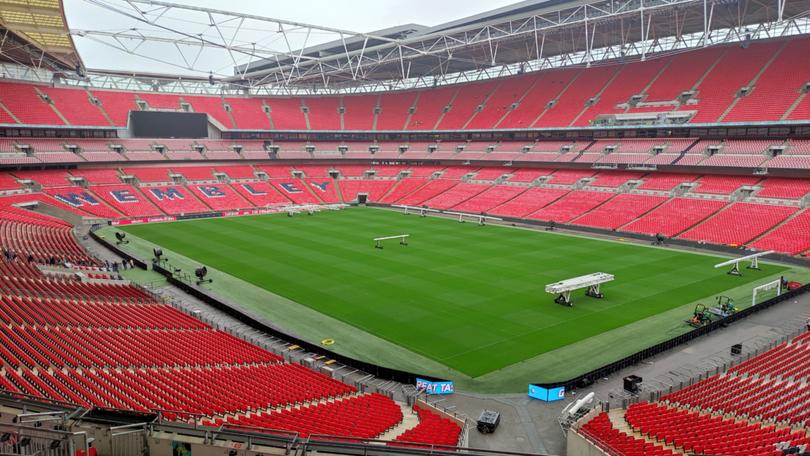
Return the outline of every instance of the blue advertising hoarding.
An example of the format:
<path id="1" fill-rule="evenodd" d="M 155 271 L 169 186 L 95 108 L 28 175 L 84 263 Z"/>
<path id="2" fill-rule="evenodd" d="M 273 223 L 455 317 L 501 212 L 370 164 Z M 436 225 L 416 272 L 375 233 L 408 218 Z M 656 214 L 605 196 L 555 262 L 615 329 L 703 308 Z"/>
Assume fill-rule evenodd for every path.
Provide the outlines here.
<path id="1" fill-rule="evenodd" d="M 424 391 L 428 394 L 434 395 L 453 394 L 454 392 L 454 383 L 451 381 L 433 381 L 417 378 L 416 381 L 416 386 L 417 390 Z"/>
<path id="2" fill-rule="evenodd" d="M 529 384 L 528 396 L 533 398 L 548 402 L 560 400 L 563 400 L 565 396 L 565 389 L 563 386 L 547 389 L 533 384 Z"/>

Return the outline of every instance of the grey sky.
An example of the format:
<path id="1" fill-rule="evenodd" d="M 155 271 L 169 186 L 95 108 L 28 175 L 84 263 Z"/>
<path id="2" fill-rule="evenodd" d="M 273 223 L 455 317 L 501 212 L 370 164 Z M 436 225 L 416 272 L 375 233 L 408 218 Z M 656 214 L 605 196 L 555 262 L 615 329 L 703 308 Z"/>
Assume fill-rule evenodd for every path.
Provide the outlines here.
<path id="1" fill-rule="evenodd" d="M 516 0 L 336 0 L 230 0 L 174 0 L 179 3 L 240 12 L 362 32 L 367 32 L 408 23 L 414 23 L 431 26 L 513 4 Z M 192 61 L 196 56 L 195 68 L 207 68 L 219 74 L 229 73 L 232 65 L 228 56 L 216 51 L 207 51 L 199 57 L 187 49 L 181 57 L 176 49 L 166 45 L 142 45 L 138 50 L 161 60 L 166 60 L 176 66 L 129 55 L 87 38 L 76 37 L 75 42 L 87 67 L 162 73 L 191 73 L 183 68 L 183 56 Z M 72 29 L 101 30 L 117 32 L 136 26 L 143 34 L 148 32 L 141 24 L 93 5 L 84 0 L 64 0 L 68 23 Z M 265 42 L 269 47 L 281 46 L 279 38 L 256 30 L 239 36 L 249 42 Z M 176 17 L 175 27 L 181 26 L 187 19 L 188 29 L 194 33 L 206 31 L 201 18 L 184 17 Z M 311 36 L 309 44 L 332 40 L 334 36 Z M 302 32 L 296 40 L 303 42 L 304 37 Z M 104 0 L 113 4 L 119 0 Z M 127 42 L 128 46 L 134 46 L 135 42 Z"/>

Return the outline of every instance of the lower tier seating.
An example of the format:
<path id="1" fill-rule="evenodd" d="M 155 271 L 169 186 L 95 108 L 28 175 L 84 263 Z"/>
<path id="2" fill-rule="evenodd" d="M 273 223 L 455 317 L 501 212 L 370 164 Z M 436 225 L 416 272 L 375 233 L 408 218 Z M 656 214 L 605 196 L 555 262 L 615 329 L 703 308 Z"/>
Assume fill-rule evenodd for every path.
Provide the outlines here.
<path id="1" fill-rule="evenodd" d="M 678 453 L 651 442 L 648 442 L 643 439 L 630 435 L 615 428 L 611 422 L 607 412 L 602 412 L 586 423 L 580 428 L 580 432 L 598 447 L 608 452 L 608 454 L 614 454 L 630 456 L 674 456 Z"/>
<path id="2" fill-rule="evenodd" d="M 632 221 L 666 201 L 668 197 L 660 196 L 652 196 L 640 194 L 621 194 L 585 215 L 573 220 L 572 223 L 578 225 L 589 226 L 610 229 L 616 229 Z"/>
<path id="3" fill-rule="evenodd" d="M 612 198 L 616 194 L 607 192 L 576 191 L 569 193 L 553 203 L 529 215 L 529 218 L 538 220 L 551 221 L 558 223 L 567 223 L 581 215 L 593 209 L 602 203 Z"/>
<path id="4" fill-rule="evenodd" d="M 807 235 L 810 230 L 810 212 L 806 209 L 796 216 L 752 243 L 753 247 L 763 250 L 773 250 L 795 255 L 810 250 L 810 239 Z"/>
<path id="5" fill-rule="evenodd" d="M 628 424 L 641 433 L 655 439 L 696 454 L 720 454 L 732 456 L 740 456 L 779 455 L 784 454 L 777 446 L 783 444 L 793 447 L 810 443 L 810 439 L 805 430 L 792 430 L 786 427 L 778 427 L 774 425 L 766 425 L 709 414 L 668 407 L 660 404 L 639 403 L 629 406 L 625 416 Z"/>
<path id="6" fill-rule="evenodd" d="M 303 439 L 313 435 L 343 437 L 363 439 L 372 439 L 381 435 L 403 420 L 401 408 L 392 400 L 379 394 L 357 395 L 334 401 L 329 401 L 277 411 L 263 412 L 234 420 L 228 420 L 225 426 L 246 426 L 297 432 Z"/>
<path id="7" fill-rule="evenodd" d="M 549 204 L 561 198 L 570 192 L 568 190 L 553 188 L 532 187 L 513 199 L 501 205 L 497 206 L 489 211 L 492 215 L 522 218 L 539 210 Z"/>
<path id="8" fill-rule="evenodd" d="M 658 233 L 668 237 L 674 236 L 686 230 L 715 213 L 725 206 L 726 202 L 715 200 L 706 200 L 683 198 L 673 198 L 639 219 L 623 227 L 622 230 L 650 235 Z"/>
<path id="9" fill-rule="evenodd" d="M 419 420 L 419 424 L 415 427 L 406 431 L 395 439 L 394 445 L 398 445 L 409 446 L 404 442 L 426 445 L 456 446 L 462 429 L 456 421 L 443 417 L 423 406 L 416 404 L 412 409 L 418 414 Z"/>
<path id="10" fill-rule="evenodd" d="M 379 202 L 391 189 L 397 182 L 392 180 L 361 180 L 353 179 L 351 180 L 341 180 L 339 183 L 343 201 L 349 203 L 357 200 L 357 195 L 361 193 L 366 193 L 368 197 L 367 201 L 372 202 Z"/>
<path id="11" fill-rule="evenodd" d="M 743 245 L 771 228 L 776 226 L 799 209 L 795 207 L 745 203 L 734 203 L 707 221 L 679 236 L 680 238 L 717 244 Z"/>

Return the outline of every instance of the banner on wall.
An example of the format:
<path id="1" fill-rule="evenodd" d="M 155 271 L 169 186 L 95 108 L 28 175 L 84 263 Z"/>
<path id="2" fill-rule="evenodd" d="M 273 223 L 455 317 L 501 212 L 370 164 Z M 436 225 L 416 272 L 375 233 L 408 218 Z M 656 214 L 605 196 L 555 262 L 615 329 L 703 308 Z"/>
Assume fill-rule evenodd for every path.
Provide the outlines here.
<path id="1" fill-rule="evenodd" d="M 563 386 L 551 388 L 546 388 L 533 384 L 529 385 L 528 393 L 529 397 L 543 401 L 549 402 L 554 401 L 563 400 L 565 397 L 565 389 Z"/>
<path id="2" fill-rule="evenodd" d="M 175 221 L 177 217 L 171 216 L 162 216 L 158 217 L 149 217 L 126 219 L 116 220 L 110 221 L 110 225 L 115 226 L 137 224 L 155 223 L 162 222 L 168 222 Z"/>
<path id="3" fill-rule="evenodd" d="M 418 391 L 423 391 L 427 394 L 434 395 L 439 395 L 454 394 L 454 383 L 451 381 L 433 381 L 417 378 L 416 381 L 416 387 Z"/>

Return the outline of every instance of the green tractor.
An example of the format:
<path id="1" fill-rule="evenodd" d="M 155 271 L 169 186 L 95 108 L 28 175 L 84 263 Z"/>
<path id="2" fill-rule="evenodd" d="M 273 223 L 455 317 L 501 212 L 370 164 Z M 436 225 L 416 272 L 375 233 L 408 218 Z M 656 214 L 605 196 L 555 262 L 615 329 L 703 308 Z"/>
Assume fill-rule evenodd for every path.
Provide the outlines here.
<path id="1" fill-rule="evenodd" d="M 733 299 L 727 296 L 718 296 L 716 299 L 717 305 L 712 308 L 711 311 L 712 313 L 721 317 L 725 318 L 738 312 L 738 310 L 734 304 Z"/>
<path id="2" fill-rule="evenodd" d="M 690 325 L 696 328 L 704 326 L 712 322 L 711 314 L 705 305 L 701 304 L 697 304 L 692 317 L 686 321 Z"/>

